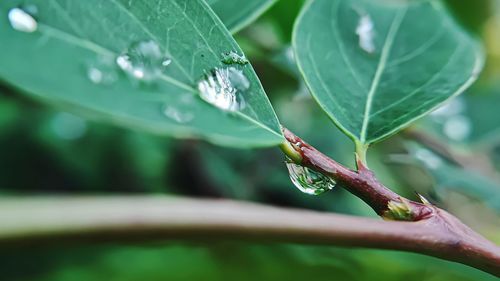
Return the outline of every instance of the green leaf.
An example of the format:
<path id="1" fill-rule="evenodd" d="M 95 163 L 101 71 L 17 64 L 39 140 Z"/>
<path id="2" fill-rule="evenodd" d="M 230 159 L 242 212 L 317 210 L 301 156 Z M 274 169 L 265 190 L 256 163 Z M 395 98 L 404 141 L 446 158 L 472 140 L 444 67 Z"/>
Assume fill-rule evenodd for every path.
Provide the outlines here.
<path id="1" fill-rule="evenodd" d="M 225 25 L 233 34 L 237 32 L 252 22 L 271 7 L 277 0 L 207 0 L 207 2 Z"/>
<path id="2" fill-rule="evenodd" d="M 216 68 L 228 67 L 221 62 L 222 54 L 231 51 L 242 54 L 241 50 L 226 29 L 203 0 L 165 0 L 152 2 L 144 0 L 127 1 L 123 0 L 101 1 L 97 0 L 81 1 L 62 0 L 32 1 L 38 11 L 34 16 L 38 22 L 38 29 L 32 33 L 21 32 L 13 29 L 6 19 L 9 10 L 25 2 L 20 0 L 0 2 L 0 14 L 4 16 L 4 24 L 0 24 L 0 40 L 2 44 L 0 78 L 12 86 L 45 101 L 82 111 L 89 116 L 102 118 L 121 125 L 175 137 L 200 137 L 218 144 L 233 146 L 267 146 L 279 144 L 283 139 L 276 116 L 251 65 L 231 65 L 241 70 L 249 81 L 249 88 L 243 94 L 246 106 L 240 110 L 228 113 L 202 100 L 198 94 L 197 85 L 206 73 Z M 126 76 L 114 63 L 117 57 L 128 49 L 130 45 L 141 41 L 154 41 L 172 61 L 153 83 L 146 84 Z M 113 62 L 103 72 L 117 75 L 112 83 L 94 83 L 88 78 L 89 65 L 101 61 Z M 189 122 L 178 122 L 164 113 L 165 106 L 172 107 L 181 113 L 191 115 Z"/>
<path id="3" fill-rule="evenodd" d="M 380 140 L 396 132 L 418 118 L 429 112 L 451 97 L 459 94 L 474 82 L 483 65 L 483 56 L 481 47 L 455 23 L 439 2 L 417 1 L 406 3 L 387 2 L 368 0 L 313 0 L 303 10 L 294 29 L 293 43 L 299 67 L 313 95 L 323 109 L 343 131 L 359 144 L 366 145 Z"/>

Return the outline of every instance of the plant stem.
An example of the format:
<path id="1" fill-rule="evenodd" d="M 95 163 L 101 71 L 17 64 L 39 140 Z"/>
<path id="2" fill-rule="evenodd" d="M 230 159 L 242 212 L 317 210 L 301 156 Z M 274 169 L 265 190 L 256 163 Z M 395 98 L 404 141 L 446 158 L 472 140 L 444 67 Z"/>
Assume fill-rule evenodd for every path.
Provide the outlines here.
<path id="1" fill-rule="evenodd" d="M 369 167 L 367 165 L 367 161 L 366 156 L 368 148 L 368 145 L 362 143 L 357 141 L 355 141 L 356 157 L 357 163 L 362 163 L 365 167 Z"/>
<path id="2" fill-rule="evenodd" d="M 249 203 L 221 200 L 204 200 L 158 197 L 118 197 L 84 197 L 0 198 L 0 245 L 31 245 L 44 242 L 46 243 L 115 241 L 130 241 L 160 239 L 196 239 L 249 240 L 287 242 L 387 249 L 416 252 L 461 263 L 481 269 L 494 275 L 500 276 L 500 249 L 475 233 L 446 212 L 435 208 L 437 215 L 417 222 L 407 222 L 389 221 L 310 211 L 279 208 Z M 456 228 L 460 229 L 460 237 L 454 232 Z"/>
<path id="3" fill-rule="evenodd" d="M 379 182 L 371 171 L 366 166 L 361 160 L 357 162 L 358 171 L 354 171 L 347 168 L 326 156 L 285 128 L 283 131 L 286 139 L 296 147 L 298 153 L 300 153 L 302 160 L 301 165 L 303 165 L 331 177 L 341 186 L 361 199 L 371 207 L 375 212 L 381 216 L 385 216 L 389 210 L 389 202 L 402 203 L 408 203 L 412 210 L 414 220 L 422 219 L 431 213 L 430 208 L 423 204 L 404 199 L 394 192 Z"/>

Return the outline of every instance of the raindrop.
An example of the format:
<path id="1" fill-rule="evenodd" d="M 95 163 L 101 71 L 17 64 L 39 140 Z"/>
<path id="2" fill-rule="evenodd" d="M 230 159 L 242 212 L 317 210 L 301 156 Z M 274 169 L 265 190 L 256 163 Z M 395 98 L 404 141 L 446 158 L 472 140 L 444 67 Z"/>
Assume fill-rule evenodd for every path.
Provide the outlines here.
<path id="1" fill-rule="evenodd" d="M 365 51 L 371 54 L 375 52 L 375 46 L 374 41 L 375 33 L 373 21 L 369 15 L 365 14 L 360 17 L 358 24 L 356 28 L 356 34 L 358 35 L 359 39 L 359 46 Z"/>
<path id="2" fill-rule="evenodd" d="M 318 195 L 334 188 L 337 183 L 332 179 L 322 174 L 312 170 L 306 167 L 301 166 L 294 163 L 287 159 L 286 163 L 289 173 L 290 178 L 292 182 L 298 189 L 304 193 L 311 195 Z"/>
<path id="3" fill-rule="evenodd" d="M 191 112 L 185 111 L 180 110 L 180 109 L 170 105 L 165 105 L 162 110 L 163 114 L 170 119 L 178 123 L 187 123 L 193 120 L 195 115 Z"/>
<path id="4" fill-rule="evenodd" d="M 161 51 L 160 46 L 154 41 L 148 40 L 146 41 L 141 41 L 132 43 L 127 50 L 116 58 L 116 63 L 120 69 L 126 73 L 131 78 L 146 82 L 151 82 L 161 76 L 165 67 L 171 63 L 171 59 L 166 57 Z"/>
<path id="5" fill-rule="evenodd" d="M 222 55 L 222 59 L 221 61 L 226 64 L 235 64 L 244 65 L 249 63 L 245 56 L 244 55 L 240 55 L 237 53 L 233 51 L 229 51 L 231 52 L 223 53 Z"/>
<path id="6" fill-rule="evenodd" d="M 216 68 L 209 73 L 204 75 L 204 79 L 198 83 L 198 88 L 200 93 L 200 97 L 207 102 L 225 111 L 236 111 L 242 109 L 244 106 L 244 101 L 238 91 L 243 91 L 249 87 L 249 83 L 248 80 L 241 71 L 231 67 L 232 68 Z"/>
<path id="7" fill-rule="evenodd" d="M 8 11 L 8 18 L 11 25 L 15 30 L 28 33 L 36 32 L 38 26 L 37 22 L 34 18 L 28 11 L 36 12 L 36 7 L 34 8 L 30 8 L 30 10 L 26 11 L 20 8 L 14 8 Z"/>
<path id="8" fill-rule="evenodd" d="M 228 74 L 228 78 L 231 83 L 235 89 L 236 88 L 238 90 L 243 91 L 247 90 L 250 86 L 250 83 L 248 79 L 244 74 L 242 70 L 237 69 L 233 67 L 231 67 L 227 69 Z"/>
<path id="9" fill-rule="evenodd" d="M 87 76 L 89 80 L 95 84 L 101 84 L 108 85 L 113 83 L 117 81 L 118 77 L 117 70 L 116 72 L 116 67 L 112 58 L 108 57 L 99 57 L 94 61 L 87 64 Z"/>
<path id="10" fill-rule="evenodd" d="M 166 67 L 167 66 L 171 64 L 172 60 L 168 58 L 164 59 L 162 62 L 162 66 Z"/>
<path id="11" fill-rule="evenodd" d="M 77 116 L 67 113 L 62 112 L 57 114 L 53 117 L 51 121 L 51 125 L 52 129 L 56 136 L 62 139 L 67 140 L 75 140 L 80 138 L 86 134 L 87 128 L 87 124 L 85 120 Z"/>
<path id="12" fill-rule="evenodd" d="M 467 139 L 471 132 L 472 127 L 471 122 L 468 118 L 462 115 L 457 115 L 451 117 L 447 119 L 443 126 L 443 132 L 446 136 L 452 140 L 457 141 L 462 141 Z"/>

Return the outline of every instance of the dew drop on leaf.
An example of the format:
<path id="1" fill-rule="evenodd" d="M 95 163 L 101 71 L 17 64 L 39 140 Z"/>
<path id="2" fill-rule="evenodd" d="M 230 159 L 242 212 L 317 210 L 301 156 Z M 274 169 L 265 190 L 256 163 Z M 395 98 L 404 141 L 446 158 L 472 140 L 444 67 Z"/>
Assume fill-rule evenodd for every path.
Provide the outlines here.
<path id="1" fill-rule="evenodd" d="M 99 84 L 108 85 L 116 82 L 118 78 L 118 74 L 113 59 L 108 57 L 99 57 L 91 62 L 87 64 L 87 76 L 90 81 L 95 84 Z"/>
<path id="2" fill-rule="evenodd" d="M 301 166 L 287 160 L 286 165 L 288 169 L 290 178 L 292 182 L 298 189 L 304 193 L 311 195 L 318 195 L 334 188 L 336 183 L 333 179 L 306 167 Z"/>
<path id="3" fill-rule="evenodd" d="M 38 23 L 37 22 L 29 11 L 21 8 L 14 8 L 8 11 L 8 17 L 10 24 L 15 30 L 28 33 L 31 33 L 36 31 L 38 27 Z M 35 8 L 30 8 L 30 12 L 36 12 L 36 6 L 29 6 Z"/>
<path id="4" fill-rule="evenodd" d="M 245 90 L 249 88 L 249 82 L 245 75 L 244 75 L 241 70 L 232 67 L 228 68 L 215 68 L 210 73 L 206 74 L 202 80 L 198 82 L 198 86 L 200 97 L 207 102 L 225 111 L 237 111 L 243 108 L 245 103 L 241 94 Z"/>
<path id="5" fill-rule="evenodd" d="M 373 21 L 369 15 L 366 14 L 361 16 L 358 22 L 356 29 L 356 33 L 359 38 L 359 46 L 365 51 L 370 54 L 375 52 L 375 46 L 374 41 L 375 33 Z"/>
<path id="6" fill-rule="evenodd" d="M 245 91 L 249 89 L 250 85 L 250 83 L 248 79 L 241 70 L 237 69 L 233 67 L 231 67 L 227 69 L 228 75 L 229 80 L 233 87 L 240 91 Z"/>
<path id="7" fill-rule="evenodd" d="M 162 52 L 159 45 L 154 41 L 149 40 L 145 41 L 133 42 L 126 51 L 119 55 L 116 59 L 116 65 L 131 78 L 141 81 L 148 82 L 152 82 L 162 75 L 164 68 L 171 63 L 171 59 L 166 57 Z"/>
<path id="8" fill-rule="evenodd" d="M 187 123 L 193 120 L 194 119 L 194 115 L 193 113 L 188 111 L 184 111 L 171 105 L 164 105 L 162 109 L 163 114 L 170 119 L 178 123 L 183 123 L 181 124 Z"/>
<path id="9" fill-rule="evenodd" d="M 222 59 L 221 61 L 226 64 L 235 64 L 244 65 L 249 63 L 245 56 L 244 55 L 240 55 L 237 53 L 233 51 L 231 51 L 222 54 Z"/>

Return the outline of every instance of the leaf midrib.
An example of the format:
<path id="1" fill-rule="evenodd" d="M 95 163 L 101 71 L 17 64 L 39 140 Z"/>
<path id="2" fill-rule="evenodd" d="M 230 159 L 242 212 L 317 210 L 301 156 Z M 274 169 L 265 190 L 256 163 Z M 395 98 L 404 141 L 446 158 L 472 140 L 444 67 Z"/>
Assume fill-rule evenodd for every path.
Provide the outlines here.
<path id="1" fill-rule="evenodd" d="M 394 17 L 387 35 L 382 48 L 382 53 L 373 79 L 367 97 L 367 102 L 365 103 L 365 107 L 362 126 L 360 134 L 360 139 L 361 143 L 366 144 L 366 138 L 371 109 L 373 104 L 373 99 L 379 84 L 381 78 L 387 64 L 392 45 L 403 20 L 405 15 L 408 8 L 402 8 Z"/>

